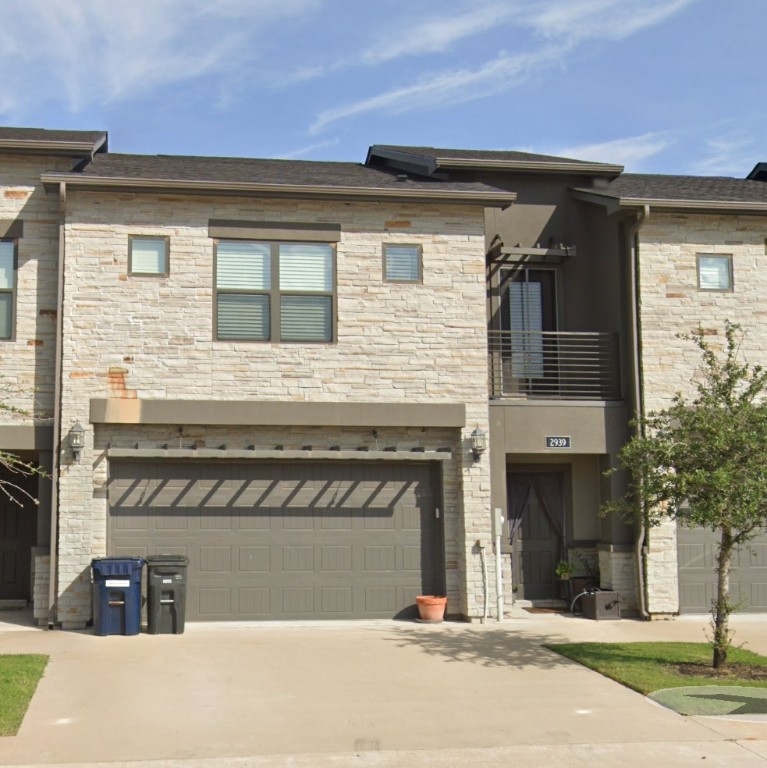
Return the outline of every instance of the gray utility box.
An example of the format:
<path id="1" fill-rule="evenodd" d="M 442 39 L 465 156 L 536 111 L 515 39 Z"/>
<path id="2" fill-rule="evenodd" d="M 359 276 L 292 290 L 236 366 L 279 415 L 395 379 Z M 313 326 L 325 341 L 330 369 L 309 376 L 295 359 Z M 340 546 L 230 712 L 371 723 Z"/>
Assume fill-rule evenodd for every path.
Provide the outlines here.
<path id="1" fill-rule="evenodd" d="M 601 591 L 582 596 L 582 614 L 584 618 L 595 620 L 604 620 L 621 619 L 620 610 L 619 593 L 612 591 Z"/>
<path id="2" fill-rule="evenodd" d="M 148 577 L 147 582 L 148 590 L 147 613 L 148 634 L 180 634 L 184 632 L 185 622 L 187 570 L 189 561 L 187 557 L 180 555 L 160 554 L 146 557 Z"/>

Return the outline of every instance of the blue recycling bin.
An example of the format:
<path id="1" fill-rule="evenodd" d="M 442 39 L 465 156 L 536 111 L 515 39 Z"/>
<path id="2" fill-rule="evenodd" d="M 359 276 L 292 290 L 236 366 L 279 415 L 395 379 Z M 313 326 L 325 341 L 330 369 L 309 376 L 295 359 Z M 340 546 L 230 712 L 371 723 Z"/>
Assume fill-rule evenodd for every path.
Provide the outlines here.
<path id="1" fill-rule="evenodd" d="M 112 635 L 138 635 L 141 628 L 141 580 L 144 561 L 141 557 L 107 557 L 94 559 L 91 564 L 93 587 L 93 617 L 94 633 L 101 636 Z"/>

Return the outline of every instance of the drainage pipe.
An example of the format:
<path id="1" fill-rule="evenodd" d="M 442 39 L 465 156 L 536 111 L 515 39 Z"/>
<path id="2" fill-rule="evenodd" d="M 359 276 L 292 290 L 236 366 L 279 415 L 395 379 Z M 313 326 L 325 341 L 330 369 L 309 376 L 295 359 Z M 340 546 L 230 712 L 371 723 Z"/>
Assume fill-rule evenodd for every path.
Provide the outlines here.
<path id="1" fill-rule="evenodd" d="M 479 549 L 482 566 L 483 576 L 483 615 L 481 621 L 482 625 L 487 622 L 488 614 L 489 592 L 488 585 L 488 571 L 485 550 L 485 546 L 481 540 L 477 540 L 476 545 Z"/>
<path id="2" fill-rule="evenodd" d="M 497 531 L 495 538 L 495 558 L 496 580 L 497 614 L 497 621 L 501 623 L 504 619 L 503 613 L 504 599 L 503 595 L 502 572 L 501 539 L 500 531 Z"/>
<path id="3" fill-rule="evenodd" d="M 58 510 L 61 445 L 61 412 L 63 309 L 66 206 L 66 182 L 61 182 L 59 186 L 58 263 L 55 356 L 53 434 L 51 485 L 50 544 L 49 567 L 48 612 L 47 629 L 53 629 L 56 619 L 58 556 Z"/>
<path id="4" fill-rule="evenodd" d="M 638 277 L 639 271 L 639 248 L 638 233 L 650 215 L 650 205 L 644 205 L 627 231 L 626 236 L 629 260 L 630 288 L 629 294 L 631 329 L 631 358 L 634 399 L 638 434 L 644 434 L 642 422 L 644 415 L 644 407 L 641 376 L 639 297 Z M 647 531 L 643 504 L 639 516 L 639 526 L 635 546 L 635 562 L 638 585 L 639 609 L 641 617 L 646 620 L 650 618 L 647 608 L 647 590 L 645 560 L 646 554 L 645 546 Z"/>

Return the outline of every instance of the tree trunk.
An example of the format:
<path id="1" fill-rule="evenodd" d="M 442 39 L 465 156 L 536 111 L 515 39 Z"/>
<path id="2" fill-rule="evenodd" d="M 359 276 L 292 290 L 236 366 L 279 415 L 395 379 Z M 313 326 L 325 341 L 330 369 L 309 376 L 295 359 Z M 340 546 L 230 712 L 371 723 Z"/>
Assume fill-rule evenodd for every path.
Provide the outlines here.
<path id="1" fill-rule="evenodd" d="M 733 546 L 732 532 L 729 526 L 722 526 L 721 531 L 721 538 L 717 561 L 718 561 L 717 569 L 718 575 L 716 604 L 714 610 L 714 633 L 713 668 L 724 670 L 727 666 L 727 657 L 730 644 L 729 623 L 729 618 L 732 608 L 729 597 L 730 570 Z"/>

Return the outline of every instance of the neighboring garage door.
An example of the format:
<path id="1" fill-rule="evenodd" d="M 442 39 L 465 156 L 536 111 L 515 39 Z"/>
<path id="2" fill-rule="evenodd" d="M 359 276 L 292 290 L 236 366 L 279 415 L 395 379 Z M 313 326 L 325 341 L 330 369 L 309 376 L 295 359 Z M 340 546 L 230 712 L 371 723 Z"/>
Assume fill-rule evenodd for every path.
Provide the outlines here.
<path id="1" fill-rule="evenodd" d="M 443 591 L 442 539 L 433 465 L 423 463 L 371 462 L 201 462 L 193 461 L 114 461 L 110 462 L 108 552 L 115 555 L 182 554 L 189 556 L 187 620 L 382 618 L 410 615 L 417 594 Z"/>
<path id="2" fill-rule="evenodd" d="M 678 553 L 680 613 L 709 613 L 716 596 L 717 575 L 715 571 L 718 542 L 718 534 L 703 528 L 689 528 L 678 526 Z M 767 535 L 762 535 L 740 548 L 733 558 L 733 570 L 730 575 L 731 599 L 740 612 L 767 612 Z"/>

